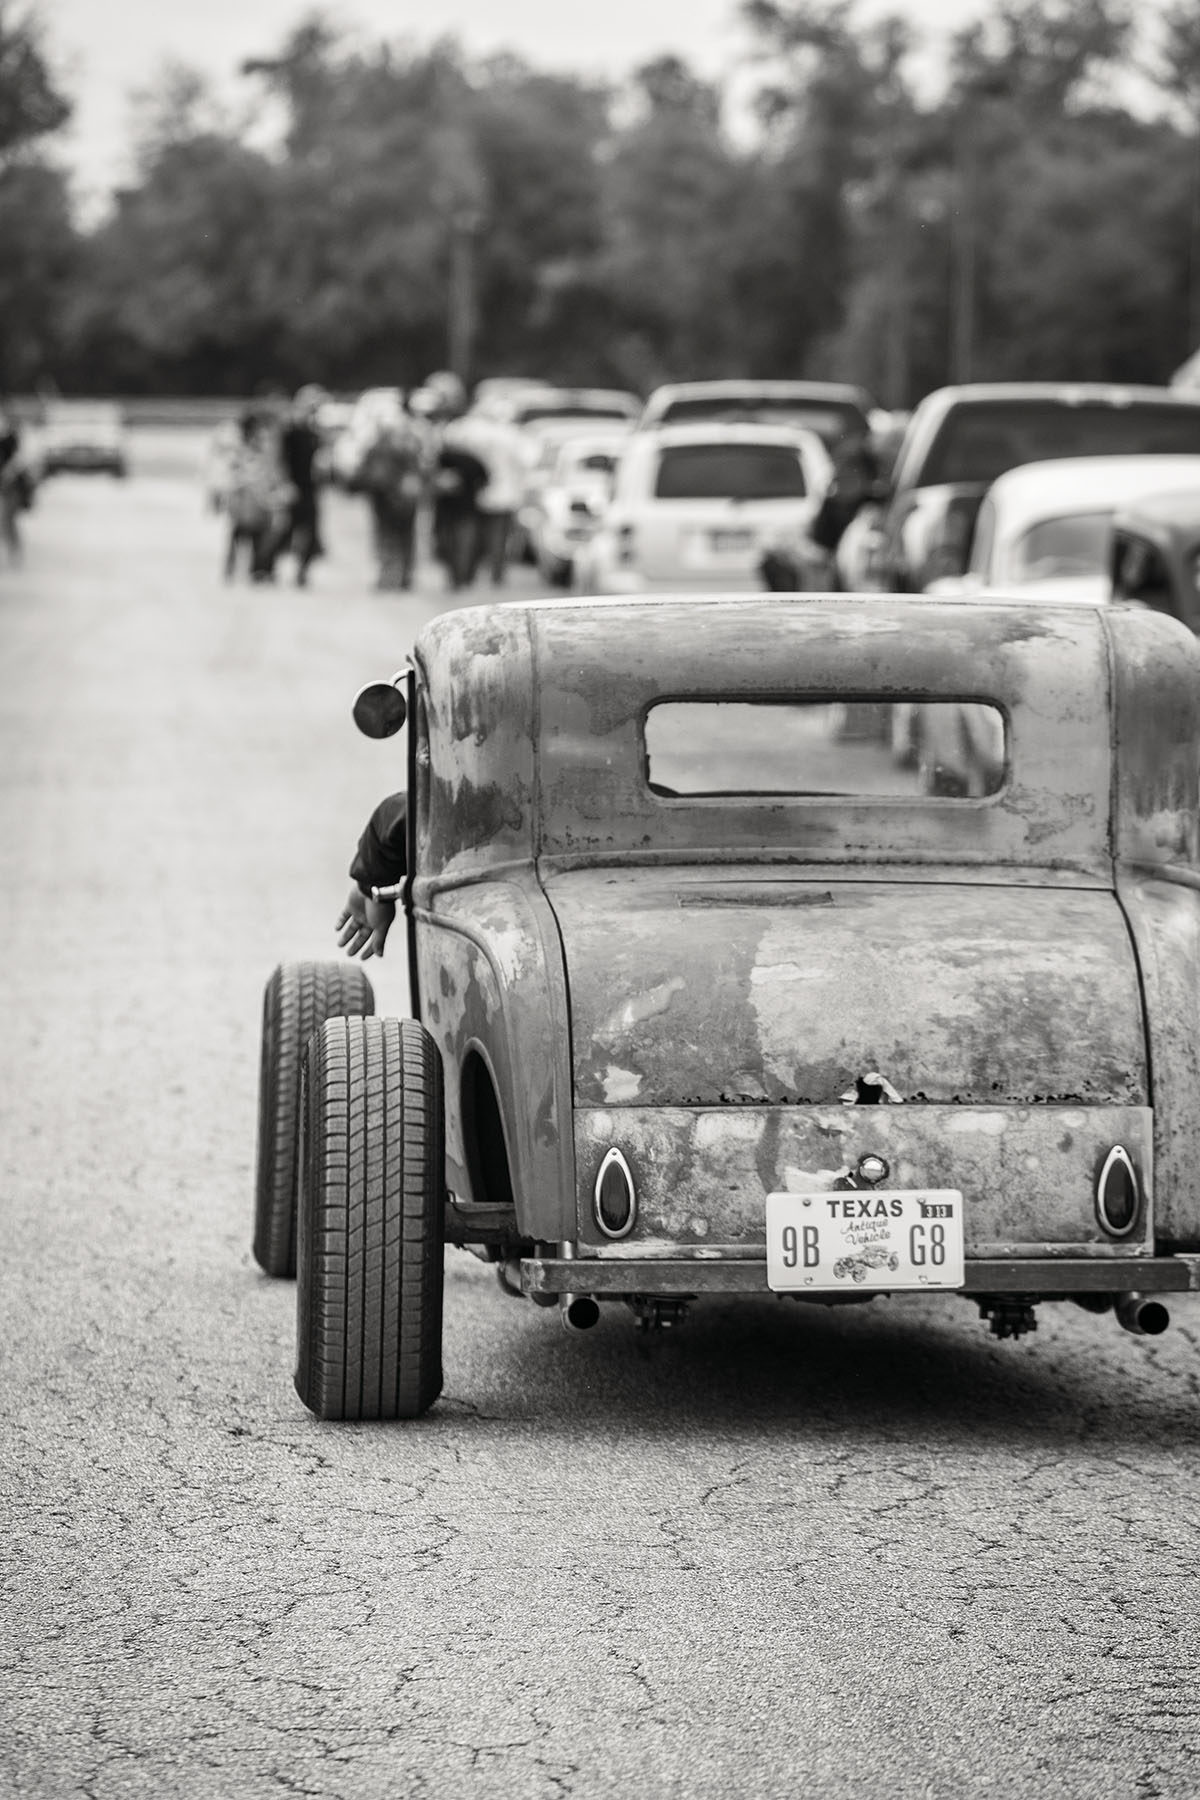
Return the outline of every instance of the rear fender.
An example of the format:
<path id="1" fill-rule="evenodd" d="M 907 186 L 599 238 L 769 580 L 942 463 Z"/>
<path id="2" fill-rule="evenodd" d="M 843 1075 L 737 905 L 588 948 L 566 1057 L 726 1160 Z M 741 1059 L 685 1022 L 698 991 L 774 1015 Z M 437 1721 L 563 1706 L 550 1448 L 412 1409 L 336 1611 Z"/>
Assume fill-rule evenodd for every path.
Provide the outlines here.
<path id="1" fill-rule="evenodd" d="M 532 876 L 517 872 L 509 879 L 465 886 L 431 896 L 426 906 L 414 908 L 422 1019 L 439 1046 L 445 1071 L 447 1167 L 453 1192 L 478 1203 L 487 1197 L 472 1194 L 462 1112 L 462 1079 L 465 1060 L 473 1051 L 482 1055 L 494 1082 L 509 1161 L 519 1232 L 522 1237 L 554 1243 L 573 1235 L 574 1153 L 571 1125 L 569 1022 L 562 954 L 552 913 Z"/>
<path id="2" fill-rule="evenodd" d="M 1118 877 L 1118 890 L 1136 946 L 1144 988 L 1155 1126 L 1156 1224 L 1160 1247 L 1200 1251 L 1200 892 L 1166 880 L 1125 874 Z"/>

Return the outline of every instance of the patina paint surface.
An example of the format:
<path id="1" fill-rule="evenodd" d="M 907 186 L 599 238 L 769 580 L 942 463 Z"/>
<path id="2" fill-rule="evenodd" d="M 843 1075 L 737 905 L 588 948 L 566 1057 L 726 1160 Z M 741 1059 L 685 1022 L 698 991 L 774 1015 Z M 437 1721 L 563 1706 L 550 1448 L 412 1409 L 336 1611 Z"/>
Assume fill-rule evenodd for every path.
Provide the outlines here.
<path id="1" fill-rule="evenodd" d="M 1182 625 L 1157 613 L 1116 606 L 1103 616 L 1112 642 L 1115 793 L 1115 852 L 1119 862 L 1140 866 L 1183 863 L 1196 866 L 1200 831 L 1200 644 Z"/>
<path id="2" fill-rule="evenodd" d="M 546 888 L 561 925 L 572 999 L 575 1095 L 580 1106 L 834 1102 L 865 1073 L 880 1072 L 906 1102 L 984 1105 L 1000 1103 L 1148 1104 L 1149 1090 L 1137 969 L 1124 917 L 1112 894 L 1093 890 L 930 885 L 898 882 L 754 883 L 752 870 L 681 881 L 659 870 L 589 871 L 557 875 Z"/>
<path id="3" fill-rule="evenodd" d="M 882 1186 L 956 1188 L 963 1192 L 967 1254 L 975 1257 L 1150 1254 L 1150 1226 L 1118 1246 L 1102 1236 L 1093 1205 L 1095 1173 L 1113 1144 L 1122 1143 L 1133 1157 L 1149 1193 L 1152 1188 L 1152 1118 L 1147 1108 L 1037 1106 L 994 1108 L 888 1106 L 876 1107 L 704 1109 L 583 1109 L 575 1114 L 580 1242 L 615 1255 L 662 1252 L 678 1246 L 717 1255 L 722 1245 L 740 1252 L 764 1245 L 765 1196 L 771 1192 L 826 1193 L 868 1152 L 885 1156 L 891 1171 Z M 631 1236 L 614 1246 L 599 1233 L 592 1213 L 592 1186 L 603 1155 L 614 1144 L 622 1148 L 633 1173 L 640 1201 L 640 1222 Z"/>
<path id="4" fill-rule="evenodd" d="M 1096 611 L 959 605 L 931 601 L 773 596 L 771 603 L 646 598 L 631 604 L 546 608 L 533 616 L 541 702 L 542 853 L 563 858 L 729 856 L 754 851 L 802 862 L 933 862 L 1066 868 L 1110 880 L 1108 646 Z M 1010 720 L 1011 764 L 1004 790 L 986 800 L 847 800 L 840 798 L 685 800 L 655 795 L 646 781 L 643 719 L 654 700 L 689 696 L 984 700 L 1000 708 Z"/>
<path id="5" fill-rule="evenodd" d="M 528 609 L 489 608 L 442 615 L 424 630 L 414 653 L 419 701 L 426 713 L 416 795 L 417 878 L 450 878 L 532 855 L 535 829 L 535 730 Z"/>
<path id="6" fill-rule="evenodd" d="M 570 1027 L 556 928 L 544 897 L 529 873 L 527 877 L 470 884 L 436 896 L 434 911 L 418 913 L 417 936 L 423 1019 L 441 1051 L 445 1073 L 447 1153 L 452 1188 L 465 1199 L 481 1199 L 471 1193 L 462 1134 L 461 1073 L 469 1050 L 478 1049 L 493 1074 L 503 1122 L 520 1225 L 525 1236 L 556 1241 L 562 1236 L 575 1184 L 568 1051 Z"/>
<path id="7" fill-rule="evenodd" d="M 464 1163 L 458 1103 L 463 1057 L 477 1047 L 495 1073 L 526 1231 L 547 1240 L 571 1234 L 575 1202 L 587 1214 L 593 1170 L 573 1165 L 575 1140 L 606 1148 L 623 1120 L 661 1191 L 658 1216 L 667 1234 L 685 1211 L 698 1245 L 721 1236 L 713 1186 L 740 1219 L 746 1196 L 836 1162 L 805 1151 L 779 1160 L 791 1105 L 816 1107 L 840 1145 L 848 1115 L 864 1150 L 892 1135 L 903 1151 L 893 1178 L 970 1189 L 974 1254 L 1096 1241 L 1090 1194 L 1096 1154 L 1140 1130 L 1144 1173 L 1149 1169 L 1148 1112 L 1156 1104 L 1160 1234 L 1166 1242 L 1199 1244 L 1200 910 L 1197 899 L 1198 650 L 1173 623 L 1124 609 L 1002 607 L 917 600 L 777 597 L 482 607 L 443 616 L 424 632 L 414 657 L 428 734 L 416 770 L 417 857 L 413 888 L 423 1009 L 446 1063 L 452 1169 Z M 691 697 L 987 701 L 1004 713 L 1010 758 L 1002 791 L 986 798 L 670 798 L 648 786 L 643 716 L 655 700 Z M 877 1072 L 906 1105 L 837 1108 L 841 1092 Z M 1119 878 L 1128 930 L 1111 892 Z"/>
<path id="8" fill-rule="evenodd" d="M 1145 990 L 1153 1082 L 1157 1184 L 1156 1220 L 1160 1239 L 1165 1246 L 1200 1250 L 1200 892 L 1162 880 L 1131 876 L 1121 878 L 1120 892 L 1138 947 Z"/>
<path id="9" fill-rule="evenodd" d="M 1196 880 L 1200 809 L 1200 644 L 1183 626 L 1158 614 L 1116 606 L 1103 616 L 1112 642 L 1115 760 L 1115 807 L 1118 886 L 1137 947 L 1145 989 L 1153 1076 L 1159 1185 L 1158 1231 L 1165 1244 L 1200 1249 L 1200 893 L 1181 884 L 1190 875 Z"/>

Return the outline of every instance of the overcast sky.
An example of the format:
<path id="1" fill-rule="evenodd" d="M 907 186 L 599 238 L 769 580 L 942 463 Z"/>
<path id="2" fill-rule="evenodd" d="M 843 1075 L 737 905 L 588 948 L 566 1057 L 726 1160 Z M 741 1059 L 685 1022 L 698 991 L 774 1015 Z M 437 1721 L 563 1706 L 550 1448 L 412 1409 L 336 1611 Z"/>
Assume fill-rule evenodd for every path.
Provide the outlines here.
<path id="1" fill-rule="evenodd" d="M 46 29 L 48 49 L 77 110 L 67 151 L 79 171 L 81 190 L 93 196 L 121 179 L 128 136 L 128 94 L 150 82 L 168 58 L 203 68 L 234 90 L 242 58 L 274 52 L 297 21 L 314 8 L 304 0 L 34 0 Z M 470 52 L 514 49 L 537 65 L 618 76 L 664 49 L 678 51 L 704 74 L 717 75 L 733 63 L 746 40 L 739 26 L 736 0 L 543 0 L 346 0 L 323 7 L 331 18 L 376 40 L 408 38 L 421 46 L 446 33 L 457 37 Z M 981 0 L 859 0 L 864 18 L 885 10 L 904 12 L 936 40 L 979 13 Z"/>

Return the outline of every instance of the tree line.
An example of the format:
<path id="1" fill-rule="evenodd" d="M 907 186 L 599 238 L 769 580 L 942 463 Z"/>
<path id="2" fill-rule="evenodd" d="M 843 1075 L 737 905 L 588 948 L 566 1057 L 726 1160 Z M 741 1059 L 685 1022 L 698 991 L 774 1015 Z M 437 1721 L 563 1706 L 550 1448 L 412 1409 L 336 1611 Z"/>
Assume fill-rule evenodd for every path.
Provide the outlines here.
<path id="1" fill-rule="evenodd" d="M 901 16 L 863 19 L 856 0 L 744 0 L 738 9 L 746 46 L 739 112 L 681 56 L 659 57 L 612 86 L 508 57 L 470 58 L 451 40 L 420 48 L 350 42 L 319 14 L 300 20 L 276 51 L 244 66 L 247 106 L 231 117 L 194 72 L 176 67 L 140 103 L 134 176 L 98 224 L 80 225 L 54 142 L 71 114 L 37 25 L 15 0 L 0 3 L 0 390 L 127 394 L 235 394 L 317 380 L 334 389 L 417 382 L 435 366 L 647 389 L 662 380 L 714 374 L 857 379 L 894 408 L 949 380 L 1040 378 L 1163 382 L 1200 342 L 1200 22 L 1189 0 L 1161 0 L 1152 23 L 1125 0 L 1000 0 L 950 41 L 936 93 L 917 67 L 915 33 Z"/>

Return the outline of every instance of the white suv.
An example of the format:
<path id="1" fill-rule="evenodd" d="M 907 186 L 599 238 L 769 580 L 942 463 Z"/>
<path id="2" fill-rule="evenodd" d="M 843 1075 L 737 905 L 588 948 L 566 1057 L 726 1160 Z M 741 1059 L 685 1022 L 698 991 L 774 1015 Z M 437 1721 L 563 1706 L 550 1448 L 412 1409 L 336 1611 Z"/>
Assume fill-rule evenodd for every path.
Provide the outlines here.
<path id="1" fill-rule="evenodd" d="M 761 588 L 759 569 L 764 543 L 784 532 L 805 532 L 831 480 L 832 464 L 819 436 L 803 429 L 754 425 L 706 424 L 637 432 L 629 439 L 620 462 L 612 501 L 593 539 L 576 557 L 574 585 L 580 593 L 617 594 L 674 590 L 735 592 Z"/>

